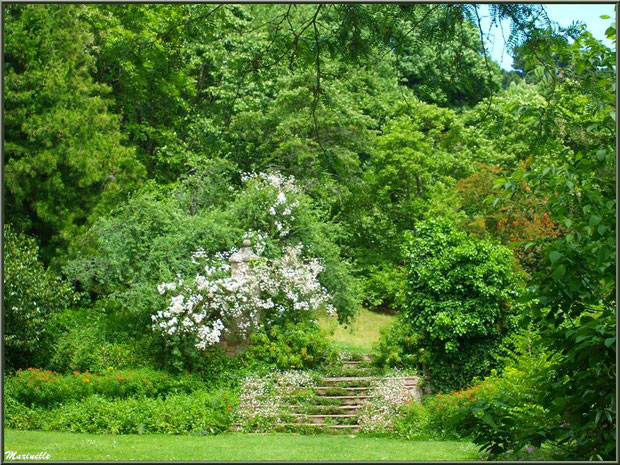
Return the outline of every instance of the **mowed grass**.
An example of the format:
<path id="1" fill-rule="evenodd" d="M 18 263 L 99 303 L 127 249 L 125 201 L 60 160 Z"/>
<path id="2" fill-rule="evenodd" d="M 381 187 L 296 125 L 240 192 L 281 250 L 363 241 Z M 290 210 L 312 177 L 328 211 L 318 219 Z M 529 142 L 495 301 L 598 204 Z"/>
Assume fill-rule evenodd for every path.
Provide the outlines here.
<path id="1" fill-rule="evenodd" d="M 313 435 L 309 436 L 290 434 L 250 434 L 234 433 L 212 436 L 132 435 L 103 435 L 71 433 L 5 430 L 5 451 L 14 451 L 19 454 L 48 452 L 52 461 L 124 460 L 173 461 L 191 460 L 212 461 L 390 461 L 398 460 L 415 461 L 461 461 L 478 459 L 477 449 L 472 443 L 451 441 L 414 441 L 357 435 Z"/>
<path id="2" fill-rule="evenodd" d="M 397 316 L 372 312 L 366 309 L 360 309 L 354 321 L 348 326 L 339 325 L 336 318 L 325 315 L 318 316 L 319 326 L 330 334 L 333 346 L 339 349 L 353 353 L 369 353 L 380 338 L 381 329 L 393 325 Z"/>

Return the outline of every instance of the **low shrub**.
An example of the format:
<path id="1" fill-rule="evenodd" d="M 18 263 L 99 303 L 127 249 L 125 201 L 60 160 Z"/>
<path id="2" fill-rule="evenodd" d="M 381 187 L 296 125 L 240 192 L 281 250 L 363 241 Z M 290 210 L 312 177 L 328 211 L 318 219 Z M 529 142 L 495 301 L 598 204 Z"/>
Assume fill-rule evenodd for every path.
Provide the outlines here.
<path id="1" fill-rule="evenodd" d="M 150 339 L 146 338 L 136 339 L 132 342 L 125 342 L 117 341 L 113 342 L 105 341 L 101 335 L 103 331 L 97 324 L 90 326 L 75 326 L 59 337 L 51 363 L 50 367 L 58 371 L 81 371 L 90 370 L 101 371 L 110 366 L 121 369 L 141 367 L 147 365 L 152 359 L 152 352 L 149 347 Z"/>
<path id="2" fill-rule="evenodd" d="M 411 440 L 420 440 L 435 439 L 435 434 L 434 436 L 429 427 L 429 413 L 427 407 L 422 403 L 418 402 L 414 402 L 407 405 L 403 406 L 399 416 L 394 419 L 393 424 L 394 426 L 393 431 L 396 436 Z"/>
<path id="3" fill-rule="evenodd" d="M 480 391 L 470 403 L 463 405 L 457 417 L 461 429 L 472 437 L 473 441 L 494 458 L 504 455 L 517 454 L 531 446 L 531 436 L 533 431 L 537 432 L 543 443 L 547 431 L 564 427 L 561 418 L 545 408 L 540 399 L 541 388 L 547 380 L 553 378 L 552 362 L 557 357 L 548 357 L 537 333 L 530 328 L 513 335 L 508 341 L 515 348 L 504 358 L 505 368 L 501 375 L 495 374 L 476 387 Z"/>
<path id="4" fill-rule="evenodd" d="M 525 435 L 532 431 L 546 431 L 561 424 L 560 418 L 553 415 L 541 405 L 539 397 L 541 383 L 551 375 L 549 370 L 551 363 L 542 346 L 533 343 L 539 338 L 533 330 L 527 329 L 510 336 L 506 342 L 514 347 L 502 360 L 505 366 L 503 373 L 493 370 L 491 375 L 467 388 L 445 394 L 438 394 L 424 400 L 428 415 L 428 429 L 435 437 L 445 439 L 455 439 L 469 437 L 492 457 L 496 457 L 510 450 L 515 453 L 529 446 Z"/>
<path id="5" fill-rule="evenodd" d="M 196 391 L 190 394 L 179 394 L 163 398 L 147 398 L 133 397 L 126 399 L 107 399 L 100 395 L 93 395 L 83 400 L 67 404 L 48 410 L 39 408 L 31 409 L 13 402 L 7 405 L 5 424 L 8 428 L 87 433 L 126 434 L 158 433 L 171 434 L 216 434 L 228 430 L 234 421 L 239 398 L 229 391 Z"/>
<path id="6" fill-rule="evenodd" d="M 103 373 L 93 372 L 75 372 L 71 374 L 61 374 L 48 370 L 30 368 L 26 370 L 19 370 L 13 375 L 5 378 L 5 396 L 28 407 L 49 407 L 68 402 L 80 400 L 93 395 L 108 399 L 125 398 L 134 396 L 143 397 L 156 397 L 179 393 L 189 393 L 204 387 L 204 382 L 197 376 L 188 374 L 180 376 L 172 376 L 166 372 L 147 369 L 127 370 L 119 370 L 107 369 Z"/>
<path id="7" fill-rule="evenodd" d="M 268 329 L 253 334 L 251 338 L 251 344 L 245 355 L 249 361 L 253 360 L 271 365 L 281 370 L 292 369 L 311 368 L 319 366 L 328 360 L 335 360 L 337 353 L 332 349 L 326 336 L 314 322 L 303 322 L 298 324 L 289 323 L 282 325 L 275 325 Z"/>
<path id="8" fill-rule="evenodd" d="M 384 368 L 418 368 L 423 364 L 426 358 L 426 352 L 419 344 L 420 337 L 414 332 L 409 324 L 403 318 L 399 318 L 398 322 L 382 330 L 381 338 L 374 351 L 372 361 L 373 365 Z"/>
<path id="9" fill-rule="evenodd" d="M 439 439 L 451 440 L 464 438 L 470 434 L 460 427 L 460 423 L 459 413 L 461 409 L 476 402 L 482 391 L 491 391 L 495 388 L 486 385 L 487 381 L 472 387 L 446 394 L 439 393 L 437 395 L 426 398 L 424 404 L 428 416 L 426 426 L 428 431 L 434 438 Z"/>

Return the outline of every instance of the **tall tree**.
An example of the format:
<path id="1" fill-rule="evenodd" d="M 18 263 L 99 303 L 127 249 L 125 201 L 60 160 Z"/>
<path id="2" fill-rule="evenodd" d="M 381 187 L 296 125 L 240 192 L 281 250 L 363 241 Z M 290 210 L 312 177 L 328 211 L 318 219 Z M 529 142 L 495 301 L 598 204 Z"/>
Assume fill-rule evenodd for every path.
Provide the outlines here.
<path id="1" fill-rule="evenodd" d="M 42 241 L 45 262 L 64 255 L 71 240 L 96 216 L 109 209 L 130 189 L 143 173 L 142 166 L 136 161 L 134 151 L 123 144 L 119 126 L 119 118 L 108 110 L 108 88 L 93 81 L 90 74 L 94 62 L 88 51 L 93 40 L 82 17 L 86 7 L 70 5 L 11 5 L 5 7 L 5 151 L 6 216 L 17 228 L 35 235 Z"/>

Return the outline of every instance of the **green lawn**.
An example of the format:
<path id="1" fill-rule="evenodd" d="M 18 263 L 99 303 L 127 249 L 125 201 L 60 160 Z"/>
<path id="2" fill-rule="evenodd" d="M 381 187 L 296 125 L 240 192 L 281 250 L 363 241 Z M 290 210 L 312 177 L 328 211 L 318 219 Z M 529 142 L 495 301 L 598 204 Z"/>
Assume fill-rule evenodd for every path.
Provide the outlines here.
<path id="1" fill-rule="evenodd" d="M 336 318 L 326 316 L 322 315 L 318 317 L 320 327 L 331 333 L 331 339 L 334 347 L 353 353 L 369 353 L 380 337 L 380 332 L 382 328 L 392 325 L 396 319 L 396 315 L 391 315 L 372 312 L 366 309 L 360 309 L 354 321 L 346 327 L 338 324 Z"/>
<path id="2" fill-rule="evenodd" d="M 19 454 L 48 452 L 52 461 L 77 460 L 138 460 L 161 461 L 171 460 L 234 461 L 343 461 L 347 460 L 360 461 L 414 460 L 425 461 L 439 460 L 460 461 L 478 459 L 477 449 L 472 443 L 451 441 L 413 441 L 373 437 L 361 435 L 319 435 L 309 436 L 290 434 L 251 434 L 233 433 L 216 436 L 129 435 L 102 435 L 52 432 L 5 430 L 5 451 L 15 451 Z"/>

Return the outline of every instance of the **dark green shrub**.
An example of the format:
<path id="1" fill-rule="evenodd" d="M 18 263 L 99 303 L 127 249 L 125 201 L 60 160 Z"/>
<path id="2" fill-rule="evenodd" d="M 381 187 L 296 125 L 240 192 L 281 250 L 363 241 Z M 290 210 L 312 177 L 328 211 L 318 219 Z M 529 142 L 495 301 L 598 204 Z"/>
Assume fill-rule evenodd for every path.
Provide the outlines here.
<path id="1" fill-rule="evenodd" d="M 509 451 L 516 452 L 531 444 L 528 438 L 532 431 L 545 431 L 561 425 L 561 419 L 544 408 L 539 397 L 546 379 L 553 377 L 552 364 L 543 347 L 539 344 L 538 333 L 529 329 L 510 335 L 508 342 L 513 348 L 500 360 L 506 365 L 501 375 L 496 372 L 469 388 L 444 395 L 439 394 L 427 400 L 427 406 L 431 414 L 429 427 L 439 433 L 443 428 L 453 437 L 469 437 L 493 458 Z"/>
<path id="2" fill-rule="evenodd" d="M 6 424 L 7 428 L 32 429 L 88 433 L 127 434 L 158 433 L 163 434 L 216 434 L 228 430 L 234 421 L 238 397 L 228 391 L 197 391 L 190 394 L 179 394 L 163 398 L 132 397 L 127 399 L 107 399 L 96 394 L 80 401 L 63 405 L 50 410 L 30 409 L 18 404 L 10 404 L 7 409 Z"/>
<path id="3" fill-rule="evenodd" d="M 57 335 L 56 326 L 58 315 L 77 302 L 79 295 L 74 293 L 71 285 L 63 281 L 51 271 L 45 269 L 38 256 L 39 250 L 34 239 L 14 231 L 10 225 L 4 225 L 4 300 L 3 304 L 5 332 L 4 337 L 5 350 L 4 354 L 5 366 L 9 368 L 23 368 L 34 365 L 47 366 L 50 358 L 54 341 Z"/>
<path id="4" fill-rule="evenodd" d="M 296 369 L 317 367 L 326 361 L 336 356 L 326 336 L 315 323 L 309 322 L 296 323 L 288 323 L 283 326 L 277 325 L 263 331 L 258 332 L 252 335 L 251 344 L 245 355 L 248 359 L 266 363 L 280 369 Z"/>
<path id="5" fill-rule="evenodd" d="M 414 333 L 409 323 L 404 318 L 400 317 L 397 323 L 387 328 L 382 330 L 381 338 L 375 349 L 372 361 L 373 365 L 381 367 L 402 368 L 416 368 L 422 365 L 426 358 L 425 351 L 419 344 L 421 337 Z"/>
<path id="6" fill-rule="evenodd" d="M 403 316 L 413 333 L 419 336 L 418 347 L 427 351 L 427 367 L 433 388 L 442 391 L 457 389 L 469 385 L 474 377 L 487 375 L 492 368 L 498 367 L 497 357 L 504 339 L 514 329 L 515 300 L 520 291 L 518 276 L 513 270 L 513 255 L 507 248 L 483 240 L 468 237 L 447 220 L 430 220 L 419 224 L 416 234 L 407 245 L 409 257 L 409 286 L 407 296 L 408 303 Z"/>

